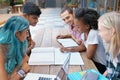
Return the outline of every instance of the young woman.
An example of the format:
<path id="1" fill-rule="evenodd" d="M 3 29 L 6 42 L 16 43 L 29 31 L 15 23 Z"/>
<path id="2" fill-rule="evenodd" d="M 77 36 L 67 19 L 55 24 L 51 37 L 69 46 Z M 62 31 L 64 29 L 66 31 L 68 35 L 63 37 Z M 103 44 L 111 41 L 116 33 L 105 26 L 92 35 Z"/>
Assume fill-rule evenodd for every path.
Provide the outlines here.
<path id="1" fill-rule="evenodd" d="M 28 22 L 25 18 L 17 16 L 14 16 L 9 19 L 8 20 L 3 27 L 0 28 L 0 79 L 3 80 L 20 80 L 30 69 L 29 65 L 27 63 L 27 59 L 28 61 L 27 55 L 25 53 L 27 49 L 27 44 L 28 46 L 26 39 L 28 35 L 28 32 L 27 31 L 29 27 L 29 23 Z"/>
<path id="2" fill-rule="evenodd" d="M 120 80 L 120 13 L 112 12 L 108 13 L 106 13 L 101 16 L 98 21 L 99 31 L 99 33 L 100 35 L 107 45 L 105 46 L 106 48 L 106 54 L 107 58 L 106 56 L 107 62 L 107 66 L 106 64 L 107 69 L 104 74 L 109 80 Z"/>
<path id="3" fill-rule="evenodd" d="M 105 51 L 101 37 L 98 34 L 98 21 L 97 21 L 99 17 L 98 13 L 95 11 L 91 9 L 77 8 L 79 9 L 76 9 L 74 14 L 74 18 L 75 28 L 76 26 L 78 31 L 84 33 L 81 36 L 82 40 L 82 44 L 80 46 L 79 50 L 82 51 L 86 48 L 87 56 L 90 59 L 92 59 L 96 66 L 100 72 L 100 73 L 104 73 L 104 72 L 106 69 L 105 65 L 106 63 L 105 55 Z"/>

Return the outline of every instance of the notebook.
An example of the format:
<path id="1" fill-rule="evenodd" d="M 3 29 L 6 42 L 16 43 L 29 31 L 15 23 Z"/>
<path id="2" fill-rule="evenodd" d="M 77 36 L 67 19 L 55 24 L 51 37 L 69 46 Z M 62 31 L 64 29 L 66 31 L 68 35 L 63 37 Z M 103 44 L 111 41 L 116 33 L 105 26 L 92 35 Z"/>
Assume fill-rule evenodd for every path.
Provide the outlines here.
<path id="1" fill-rule="evenodd" d="M 67 57 L 69 53 L 71 53 L 70 64 L 71 65 L 84 65 L 84 63 L 81 56 L 79 52 L 74 52 L 62 53 L 60 50 L 60 48 L 48 47 L 34 47 L 36 48 L 32 49 L 32 52 L 29 59 L 28 64 L 31 65 L 63 65 L 63 64 Z"/>
<path id="2" fill-rule="evenodd" d="M 67 38 L 63 39 L 57 39 L 58 42 L 65 47 L 71 47 L 78 46 L 78 44 L 71 38 Z"/>
<path id="3" fill-rule="evenodd" d="M 64 62 L 64 63 L 61 67 L 61 68 L 58 73 L 57 75 L 42 74 L 34 73 L 28 73 L 24 79 L 25 80 L 67 80 L 67 75 L 69 70 L 69 66 L 71 53 L 70 52 L 68 56 Z"/>
<path id="4" fill-rule="evenodd" d="M 32 52 L 30 56 L 28 64 L 31 65 L 49 65 L 54 64 L 55 59 L 54 61 L 55 51 L 56 50 L 52 47 L 34 47 L 36 48 L 32 49 Z"/>

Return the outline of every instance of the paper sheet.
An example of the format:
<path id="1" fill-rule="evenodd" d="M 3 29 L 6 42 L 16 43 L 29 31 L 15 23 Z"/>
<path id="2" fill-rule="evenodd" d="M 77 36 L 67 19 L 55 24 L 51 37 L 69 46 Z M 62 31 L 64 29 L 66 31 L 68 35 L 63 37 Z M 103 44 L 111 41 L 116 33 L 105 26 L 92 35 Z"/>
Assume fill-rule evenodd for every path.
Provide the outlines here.
<path id="1" fill-rule="evenodd" d="M 63 39 L 57 39 L 58 42 L 65 47 L 71 47 L 78 46 L 78 44 L 71 38 L 67 38 Z"/>
<path id="2" fill-rule="evenodd" d="M 62 53 L 59 48 L 47 47 L 44 48 L 42 47 L 43 48 L 37 47 L 33 49 L 29 59 L 29 65 L 62 65 L 67 57 L 69 53 Z M 82 57 L 81 57 L 79 52 L 69 52 L 71 53 L 70 64 L 71 65 L 84 65 L 84 63 L 82 59 Z"/>

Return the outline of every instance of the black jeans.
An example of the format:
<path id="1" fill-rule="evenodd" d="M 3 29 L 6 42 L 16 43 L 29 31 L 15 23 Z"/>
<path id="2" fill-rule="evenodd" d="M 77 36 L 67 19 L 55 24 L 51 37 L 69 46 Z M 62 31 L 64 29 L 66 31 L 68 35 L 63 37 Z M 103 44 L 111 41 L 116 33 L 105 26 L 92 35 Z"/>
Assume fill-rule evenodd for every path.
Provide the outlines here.
<path id="1" fill-rule="evenodd" d="M 106 71 L 106 66 L 100 63 L 93 61 L 99 72 L 102 74 Z"/>

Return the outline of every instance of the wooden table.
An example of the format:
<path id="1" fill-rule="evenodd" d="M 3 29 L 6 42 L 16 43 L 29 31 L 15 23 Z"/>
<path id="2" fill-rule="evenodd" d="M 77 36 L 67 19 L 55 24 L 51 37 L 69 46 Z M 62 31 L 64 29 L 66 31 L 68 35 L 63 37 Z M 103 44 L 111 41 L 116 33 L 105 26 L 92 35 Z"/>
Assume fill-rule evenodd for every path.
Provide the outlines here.
<path id="1" fill-rule="evenodd" d="M 65 28 L 50 28 L 46 27 L 48 28 L 41 28 L 37 29 L 36 33 L 34 35 L 33 39 L 36 43 L 36 46 L 34 47 L 61 47 L 61 46 L 56 40 L 56 36 L 59 34 L 67 34 L 68 32 L 69 31 Z M 42 65 L 42 66 L 40 65 L 38 66 L 31 66 L 31 72 L 35 73 L 39 73 L 52 74 L 57 74 L 57 73 L 60 68 L 60 66 L 56 65 L 50 65 L 46 66 Z M 81 66 L 70 66 L 69 71 L 69 73 L 77 71 L 80 71 L 90 69 L 95 69 L 97 70 L 93 62 L 86 57 L 86 52 L 81 52 L 83 53 L 80 53 L 83 59 L 85 65 Z"/>

